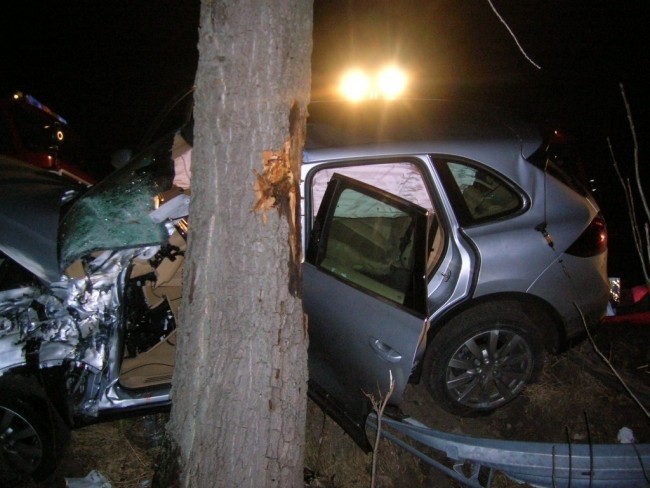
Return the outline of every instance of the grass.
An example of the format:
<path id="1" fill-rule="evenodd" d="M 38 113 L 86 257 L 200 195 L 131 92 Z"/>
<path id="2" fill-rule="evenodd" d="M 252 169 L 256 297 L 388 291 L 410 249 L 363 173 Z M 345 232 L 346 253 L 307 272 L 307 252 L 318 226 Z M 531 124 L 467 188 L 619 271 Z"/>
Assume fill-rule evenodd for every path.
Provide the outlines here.
<path id="1" fill-rule="evenodd" d="M 632 429 L 638 442 L 650 443 L 650 423 L 641 410 L 629 397 L 594 375 L 594 369 L 598 367 L 589 344 L 584 343 L 560 355 L 549 359 L 538 383 L 528 387 L 520 398 L 489 416 L 477 418 L 455 417 L 432 406 L 427 393 L 420 388 L 407 389 L 404 410 L 435 429 L 477 436 L 536 441 L 584 443 L 590 440 L 595 443 L 616 443 L 616 435 L 623 426 Z M 64 477 L 84 477 L 92 470 L 96 470 L 109 479 L 113 488 L 142 488 L 153 476 L 157 452 L 154 442 L 164 427 L 166 416 L 159 415 L 111 422 L 87 427 L 74 432 L 69 454 L 60 469 L 55 484 L 24 486 L 29 487 L 65 487 Z M 372 456 L 362 452 L 349 437 L 310 400 L 306 433 L 306 471 L 311 473 L 309 486 L 327 488 L 371 487 Z M 385 439 L 380 440 L 376 482 L 377 488 L 453 487 L 460 486 L 436 470 Z M 624 376 L 639 384 L 647 384 L 648 347 L 650 331 L 638 327 L 629 329 L 618 327 L 606 329 L 595 337 L 601 348 L 621 370 Z M 496 488 L 521 486 L 498 474 L 491 485 Z M 444 462 L 444 455 L 437 460 Z"/>

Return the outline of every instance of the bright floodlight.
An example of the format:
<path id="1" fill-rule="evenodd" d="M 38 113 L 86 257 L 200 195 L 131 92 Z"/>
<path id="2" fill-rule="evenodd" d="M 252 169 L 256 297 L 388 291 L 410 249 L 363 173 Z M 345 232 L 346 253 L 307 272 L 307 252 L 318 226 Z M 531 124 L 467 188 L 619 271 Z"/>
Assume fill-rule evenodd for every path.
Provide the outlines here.
<path id="1" fill-rule="evenodd" d="M 381 97 L 391 99 L 395 98 L 402 94 L 406 87 L 407 81 L 406 74 L 400 69 L 394 66 L 390 66 L 385 68 L 379 73 L 377 81 L 377 86 Z"/>
<path id="2" fill-rule="evenodd" d="M 366 75 L 360 70 L 352 70 L 343 76 L 341 83 L 341 92 L 348 100 L 357 101 L 367 98 L 370 90 L 370 81 L 367 75 Z"/>

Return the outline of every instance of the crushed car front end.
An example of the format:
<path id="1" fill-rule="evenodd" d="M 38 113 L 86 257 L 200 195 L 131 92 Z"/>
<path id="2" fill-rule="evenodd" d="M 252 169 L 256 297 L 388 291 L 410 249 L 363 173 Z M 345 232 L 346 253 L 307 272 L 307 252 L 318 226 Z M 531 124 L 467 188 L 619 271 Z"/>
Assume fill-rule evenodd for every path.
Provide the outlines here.
<path id="1" fill-rule="evenodd" d="M 0 466 L 21 466 L 18 470 L 37 478 L 47 475 L 56 465 L 62 452 L 58 440 L 64 437 L 52 433 L 98 421 L 106 415 L 123 415 L 169 407 L 169 392 L 175 352 L 170 336 L 175 328 L 175 314 L 180 300 L 182 265 L 189 196 L 173 186 L 174 164 L 172 157 L 173 133 L 85 193 L 57 176 L 12 160 L 1 159 L 2 188 L 0 220 L 5 231 L 0 238 L 0 426 Z M 152 366 L 161 356 L 161 348 L 169 367 Z M 31 433 L 23 439 L 18 436 L 18 430 Z M 156 350 L 156 358 L 146 357 L 151 350 Z"/>

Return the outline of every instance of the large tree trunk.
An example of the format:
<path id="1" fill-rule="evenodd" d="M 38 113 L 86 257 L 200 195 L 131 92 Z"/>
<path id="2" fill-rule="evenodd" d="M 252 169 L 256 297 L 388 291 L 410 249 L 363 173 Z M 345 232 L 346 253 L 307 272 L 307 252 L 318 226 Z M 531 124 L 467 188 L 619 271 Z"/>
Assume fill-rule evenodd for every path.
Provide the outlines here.
<path id="1" fill-rule="evenodd" d="M 185 266 L 183 303 L 172 394 L 173 402 L 170 431 L 180 453 L 180 485 L 196 487 L 223 487 L 302 486 L 307 369 L 307 338 L 300 295 L 299 175 L 309 90 L 313 6 L 310 0 L 255 1 L 202 0 L 195 102 L 195 143 L 193 155 L 189 250 Z"/>

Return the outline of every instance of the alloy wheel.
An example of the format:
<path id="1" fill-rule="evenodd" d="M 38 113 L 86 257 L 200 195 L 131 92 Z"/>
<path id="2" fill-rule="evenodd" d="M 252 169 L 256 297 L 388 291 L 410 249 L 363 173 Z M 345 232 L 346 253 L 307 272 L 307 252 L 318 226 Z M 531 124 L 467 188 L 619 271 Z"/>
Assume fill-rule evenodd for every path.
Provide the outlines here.
<path id="1" fill-rule="evenodd" d="M 530 377 L 534 364 L 534 356 L 526 340 L 517 333 L 502 329 L 495 329 L 479 333 L 464 342 L 452 355 L 447 367 L 446 376 L 446 384 L 449 393 L 457 402 L 468 407 L 480 409 L 492 409 L 509 401 L 521 391 Z"/>
<path id="2" fill-rule="evenodd" d="M 2 458 L 2 465 L 11 466 L 14 470 L 29 474 L 35 471 L 41 462 L 43 451 L 43 446 L 40 436 L 33 426 L 21 415 L 5 406 L 0 406 L 0 455 Z"/>

